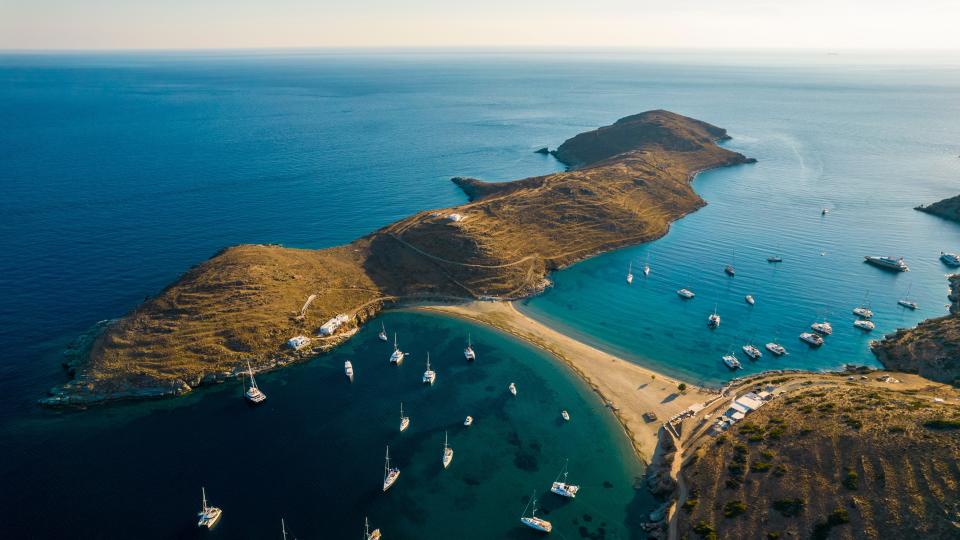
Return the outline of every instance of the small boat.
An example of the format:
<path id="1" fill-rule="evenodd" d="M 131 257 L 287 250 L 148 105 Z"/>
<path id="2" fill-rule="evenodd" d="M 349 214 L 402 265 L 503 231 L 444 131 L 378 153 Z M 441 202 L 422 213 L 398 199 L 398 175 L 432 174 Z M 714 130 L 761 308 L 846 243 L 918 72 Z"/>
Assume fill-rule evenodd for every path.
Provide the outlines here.
<path id="1" fill-rule="evenodd" d="M 812 346 L 817 347 L 821 346 L 824 342 L 823 338 L 819 335 L 815 333 L 804 332 L 800 334 L 799 338 L 803 341 L 807 343 Z"/>
<path id="2" fill-rule="evenodd" d="M 765 345 L 766 349 L 776 356 L 782 356 L 788 354 L 785 348 L 779 344 L 774 342 L 770 342 Z"/>
<path id="3" fill-rule="evenodd" d="M 517 393 L 517 389 L 515 383 L 511 382 L 508 387 L 509 392 L 516 397 Z"/>
<path id="4" fill-rule="evenodd" d="M 445 431 L 445 437 L 444 448 L 442 458 L 442 464 L 444 469 L 448 468 L 453 458 L 454 453 L 453 449 L 449 447 L 447 434 Z"/>
<path id="5" fill-rule="evenodd" d="M 253 404 L 259 404 L 266 400 L 266 396 L 259 388 L 256 383 L 252 369 L 248 361 L 247 362 L 250 381 L 250 385 L 245 394 L 246 399 Z"/>
<path id="6" fill-rule="evenodd" d="M 468 427 L 472 425 L 474 420 L 473 417 L 468 415 L 465 419 L 463 425 Z"/>
<path id="7" fill-rule="evenodd" d="M 783 262 L 783 260 L 781 256 L 775 255 L 767 258 L 767 262 L 770 263 L 779 263 Z"/>
<path id="8" fill-rule="evenodd" d="M 567 410 L 562 410 L 561 413 L 562 418 L 566 421 L 570 421 L 570 415 Z"/>
<path id="9" fill-rule="evenodd" d="M 381 533 L 379 529 L 377 529 L 370 531 L 368 518 L 365 517 L 365 521 L 364 540 L 381 540 Z"/>
<path id="10" fill-rule="evenodd" d="M 400 432 L 404 431 L 408 428 L 410 423 L 410 419 L 408 416 L 404 416 L 402 404 L 401 401 L 400 408 Z"/>
<path id="11" fill-rule="evenodd" d="M 751 344 L 743 345 L 742 349 L 747 356 L 754 360 L 759 360 L 762 356 L 762 352 L 758 348 Z"/>
<path id="12" fill-rule="evenodd" d="M 388 337 L 385 328 L 384 324 L 382 322 L 380 334 L 379 332 L 378 339 L 382 341 L 386 342 L 388 341 Z"/>
<path id="13" fill-rule="evenodd" d="M 387 446 L 386 451 L 383 486 L 382 487 L 383 492 L 385 492 L 392 487 L 397 480 L 400 474 L 400 470 L 397 468 L 390 468 L 389 451 L 389 446 Z"/>
<path id="14" fill-rule="evenodd" d="M 475 352 L 472 348 L 472 346 L 470 334 L 468 334 L 468 344 L 464 350 L 464 355 L 467 361 L 473 361 L 477 358 Z"/>
<path id="15" fill-rule="evenodd" d="M 198 515 L 198 527 L 205 527 L 209 529 L 214 527 L 222 515 L 222 510 L 217 507 L 208 505 L 205 494 L 205 488 L 202 486 L 202 508 Z"/>
<path id="16" fill-rule="evenodd" d="M 739 361 L 733 353 L 721 357 L 723 361 L 731 370 L 735 370 L 742 367 Z"/>
<path id="17" fill-rule="evenodd" d="M 708 326 L 711 328 L 717 328 L 720 324 L 721 320 L 719 316 L 716 311 L 716 305 L 715 310 L 708 318 Z"/>
<path id="18" fill-rule="evenodd" d="M 832 335 L 832 327 L 829 322 L 825 321 L 823 322 L 815 323 L 811 324 L 811 329 L 820 334 L 825 335 Z"/>
<path id="19" fill-rule="evenodd" d="M 536 504 L 535 491 L 534 493 L 525 509 L 520 521 L 526 526 L 542 532 L 550 533 L 552 530 L 552 524 L 544 519 L 536 517 L 537 508 Z M 526 511 L 532 506 L 530 516 L 526 516 Z"/>
<path id="20" fill-rule="evenodd" d="M 869 308 L 862 306 L 853 309 L 852 312 L 856 315 L 865 319 L 870 319 L 874 314 Z"/>
<path id="21" fill-rule="evenodd" d="M 394 338 L 394 350 L 389 359 L 390 363 L 397 365 L 401 364 L 405 356 L 405 353 L 399 350 L 397 342 L 397 337 L 395 333 Z"/>
<path id="22" fill-rule="evenodd" d="M 745 301 L 750 305 L 755 305 L 755 300 L 753 296 L 749 294 L 745 296 Z"/>
<path id="23" fill-rule="evenodd" d="M 426 369 L 423 375 L 422 380 L 424 384 L 428 384 L 433 385 L 436 379 L 436 372 L 431 369 L 429 355 L 429 351 L 427 354 Z"/>
<path id="24" fill-rule="evenodd" d="M 823 216 L 827 215 L 828 211 L 828 209 L 827 208 L 823 208 L 821 212 L 822 217 Z"/>
<path id="25" fill-rule="evenodd" d="M 551 488 L 551 492 L 566 498 L 575 498 L 581 486 L 567 483 L 568 471 L 568 459 L 567 461 L 556 479 L 552 484 Z M 559 481 L 562 476 L 563 481 Z"/>
<path id="26" fill-rule="evenodd" d="M 724 268 L 724 272 L 731 277 L 735 277 L 735 270 L 733 266 L 732 265 L 728 265 Z"/>
<path id="27" fill-rule="evenodd" d="M 859 319 L 854 321 L 853 325 L 856 327 L 866 331 L 872 331 L 876 325 L 872 321 L 861 319 Z"/>
<path id="28" fill-rule="evenodd" d="M 626 280 L 628 284 L 632 284 L 634 277 L 632 273 L 632 262 L 631 262 L 628 268 L 628 274 L 627 272 Z"/>
<path id="29" fill-rule="evenodd" d="M 678 296 L 679 296 L 684 299 L 690 299 L 694 298 L 695 294 L 691 291 L 685 288 L 682 288 L 677 291 Z"/>
<path id="30" fill-rule="evenodd" d="M 650 272 L 649 260 L 649 256 L 648 254 L 647 259 L 647 260 L 644 265 L 643 269 L 643 273 L 645 277 L 649 276 Z"/>
<path id="31" fill-rule="evenodd" d="M 344 362 L 344 370 L 346 376 L 352 383 L 354 379 L 354 373 L 352 363 L 348 360 Z"/>
<path id="32" fill-rule="evenodd" d="M 951 253 L 940 252 L 940 260 L 945 264 L 952 267 L 956 267 L 960 266 L 960 255 Z"/>
<path id="33" fill-rule="evenodd" d="M 864 256 L 866 262 L 880 268 L 894 271 L 905 272 L 909 270 L 908 265 L 904 262 L 903 257 L 896 258 L 892 257 L 876 256 Z"/>
<path id="34" fill-rule="evenodd" d="M 902 306 L 915 311 L 918 307 L 917 303 L 908 299 L 901 299 L 896 302 Z"/>

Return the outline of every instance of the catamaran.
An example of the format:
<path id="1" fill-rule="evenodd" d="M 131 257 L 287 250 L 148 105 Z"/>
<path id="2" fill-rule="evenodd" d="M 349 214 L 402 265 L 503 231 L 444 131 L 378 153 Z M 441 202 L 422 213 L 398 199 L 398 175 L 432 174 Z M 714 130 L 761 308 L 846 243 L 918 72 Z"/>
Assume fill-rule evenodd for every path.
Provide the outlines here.
<path id="1" fill-rule="evenodd" d="M 865 262 L 884 269 L 902 272 L 908 271 L 909 267 L 904 261 L 903 257 L 896 258 L 885 256 L 865 256 Z"/>
<path id="2" fill-rule="evenodd" d="M 423 375 L 423 383 L 433 385 L 436 379 L 436 372 L 430 368 L 430 363 L 429 352 L 427 353 L 426 370 Z"/>
<path id="3" fill-rule="evenodd" d="M 776 356 L 782 356 L 788 354 L 785 348 L 779 344 L 775 342 L 770 342 L 765 345 L 766 349 Z"/>
<path id="4" fill-rule="evenodd" d="M 677 290 L 677 294 L 682 298 L 685 299 L 690 299 L 694 298 L 695 294 L 691 291 L 685 288 L 684 288 Z"/>
<path id="5" fill-rule="evenodd" d="M 205 494 L 205 488 L 202 486 L 202 508 L 198 515 L 198 527 L 213 528 L 220 518 L 222 514 L 222 510 L 217 507 L 208 505 Z"/>
<path id="6" fill-rule="evenodd" d="M 384 474 L 383 485 L 382 489 L 385 493 L 396 482 L 400 474 L 400 470 L 397 468 L 390 468 L 389 450 L 389 446 L 386 446 L 386 452 Z"/>
<path id="7" fill-rule="evenodd" d="M 404 416 L 402 404 L 401 401 L 400 408 L 400 432 L 404 431 L 408 428 L 410 423 L 410 419 L 408 416 Z"/>
<path id="8" fill-rule="evenodd" d="M 960 266 L 960 255 L 950 253 L 940 252 L 940 260 L 945 264 L 949 266 L 954 267 Z"/>
<path id="9" fill-rule="evenodd" d="M 381 330 L 379 334 L 378 333 L 378 338 L 382 341 L 386 342 L 388 341 L 388 337 L 385 328 L 385 326 L 382 322 L 381 326 Z"/>
<path id="10" fill-rule="evenodd" d="M 517 389 L 515 383 L 511 382 L 508 387 L 509 392 L 516 397 L 517 393 Z"/>
<path id="11" fill-rule="evenodd" d="M 266 398 L 265 394 L 259 389 L 255 380 L 253 372 L 249 362 L 247 362 L 248 368 L 248 373 L 250 380 L 250 385 L 245 394 L 246 399 L 253 404 L 258 404 L 263 402 Z"/>
<path id="12" fill-rule="evenodd" d="M 753 296 L 749 294 L 745 296 L 745 300 L 749 305 L 753 305 L 755 304 L 755 300 Z"/>
<path id="13" fill-rule="evenodd" d="M 732 370 L 735 370 L 742 367 L 739 361 L 732 352 L 729 354 L 722 357 L 723 362 Z"/>
<path id="14" fill-rule="evenodd" d="M 863 319 L 859 319 L 854 321 L 854 326 L 862 330 L 867 331 L 871 331 L 875 328 L 875 324 L 871 321 Z"/>
<path id="15" fill-rule="evenodd" d="M 632 284 L 633 278 L 634 280 L 634 276 L 632 273 L 632 262 L 631 262 L 628 267 L 628 272 L 626 278 L 626 280 L 628 284 Z"/>
<path id="16" fill-rule="evenodd" d="M 822 337 L 815 333 L 804 332 L 800 334 L 799 338 L 803 341 L 807 343 L 811 346 L 816 347 L 823 345 L 824 341 Z"/>
<path id="17" fill-rule="evenodd" d="M 567 460 L 564 466 L 554 482 L 552 483 L 551 492 L 564 497 L 571 498 L 575 498 L 581 486 L 567 483 L 568 471 L 568 464 L 569 460 Z M 562 475 L 564 481 L 559 481 Z"/>
<path id="18" fill-rule="evenodd" d="M 353 383 L 354 377 L 354 373 L 352 363 L 348 360 L 344 362 L 344 368 L 346 377 Z"/>
<path id="19" fill-rule="evenodd" d="M 811 325 L 811 329 L 820 334 L 827 335 L 832 335 L 832 327 L 830 323 L 826 321 L 822 322 L 816 322 Z"/>
<path id="20" fill-rule="evenodd" d="M 754 360 L 759 360 L 762 356 L 762 352 L 758 348 L 751 344 L 747 344 L 742 347 L 742 349 L 747 356 Z"/>
<path id="21" fill-rule="evenodd" d="M 473 361 L 477 358 L 475 352 L 472 348 L 471 337 L 468 333 L 468 344 L 464 350 L 464 355 L 467 361 Z"/>
<path id="22" fill-rule="evenodd" d="M 473 422 L 473 417 L 468 415 L 465 419 L 463 425 L 467 427 L 471 426 Z"/>
<path id="23" fill-rule="evenodd" d="M 868 307 L 860 306 L 853 309 L 852 312 L 856 315 L 865 319 L 871 318 L 875 314 Z"/>
<path id="24" fill-rule="evenodd" d="M 537 509 L 535 496 L 536 492 L 534 491 L 533 495 L 525 508 L 520 521 L 526 526 L 542 532 L 550 533 L 552 530 L 552 524 L 544 519 L 536 517 L 536 511 Z M 532 509 L 529 518 L 526 514 L 527 509 Z"/>
<path id="25" fill-rule="evenodd" d="M 452 461 L 454 453 L 453 449 L 449 447 L 448 443 L 448 439 L 447 432 L 445 432 L 445 436 L 444 447 L 442 458 L 442 464 L 444 469 L 448 468 L 448 467 Z"/>
<path id="26" fill-rule="evenodd" d="M 405 353 L 399 350 L 397 342 L 397 336 L 395 332 L 394 339 L 394 350 L 389 359 L 390 363 L 398 365 L 402 362 L 405 356 Z"/>
<path id="27" fill-rule="evenodd" d="M 713 313 L 708 317 L 708 326 L 712 328 L 717 328 L 720 324 L 721 320 L 719 315 L 717 313 L 716 306 L 715 304 L 715 309 Z"/>
<path id="28" fill-rule="evenodd" d="M 376 529 L 370 532 L 369 525 L 369 520 L 365 516 L 365 521 L 364 540 L 381 540 L 381 533 L 379 529 Z"/>
<path id="29" fill-rule="evenodd" d="M 566 421 L 570 421 L 570 415 L 568 411 L 566 410 L 562 410 L 561 413 L 561 417 Z"/>

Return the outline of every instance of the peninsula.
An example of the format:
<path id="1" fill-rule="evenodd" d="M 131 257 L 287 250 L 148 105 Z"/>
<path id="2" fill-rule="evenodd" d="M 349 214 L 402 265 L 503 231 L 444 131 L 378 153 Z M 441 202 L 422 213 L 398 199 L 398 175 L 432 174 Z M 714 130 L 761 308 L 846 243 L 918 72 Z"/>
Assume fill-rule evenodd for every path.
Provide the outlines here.
<path id="1" fill-rule="evenodd" d="M 915 207 L 915 210 L 923 212 L 956 222 L 960 222 L 960 195 L 947 198 L 928 205 L 922 205 Z"/>
<path id="2" fill-rule="evenodd" d="M 235 377 L 250 362 L 258 370 L 275 368 L 336 347 L 387 304 L 412 301 L 511 300 L 535 294 L 549 285 L 548 272 L 606 251 L 655 239 L 666 233 L 671 222 L 705 205 L 690 185 L 698 171 L 755 161 L 715 143 L 728 138 L 724 129 L 667 111 L 655 110 L 623 118 L 611 125 L 578 135 L 561 144 L 553 154 L 571 169 L 566 172 L 502 183 L 487 183 L 468 178 L 453 178 L 471 201 L 456 207 L 423 211 L 342 246 L 319 250 L 292 249 L 274 245 L 243 245 L 227 248 L 193 269 L 122 318 L 105 326 L 89 345 L 77 348 L 65 364 L 74 379 L 52 391 L 42 403 L 52 406 L 82 406 L 111 400 L 181 395 L 200 385 Z"/>

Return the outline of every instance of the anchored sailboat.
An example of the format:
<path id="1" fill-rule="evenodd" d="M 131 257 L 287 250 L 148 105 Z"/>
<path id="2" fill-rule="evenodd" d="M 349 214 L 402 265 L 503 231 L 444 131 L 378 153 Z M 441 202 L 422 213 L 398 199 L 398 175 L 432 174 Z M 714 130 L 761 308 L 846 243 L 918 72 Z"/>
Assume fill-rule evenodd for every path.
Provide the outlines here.
<path id="1" fill-rule="evenodd" d="M 400 431 L 402 432 L 406 430 L 409 426 L 410 422 L 410 417 L 404 416 L 402 403 L 401 401 L 400 408 Z"/>
<path id="2" fill-rule="evenodd" d="M 632 262 L 631 262 L 628 267 L 628 272 L 626 278 L 627 284 L 631 284 L 634 278 L 633 274 L 632 273 Z"/>
<path id="3" fill-rule="evenodd" d="M 548 533 L 552 531 L 552 524 L 544 519 L 536 517 L 537 506 L 535 496 L 537 492 L 534 491 L 532 496 L 520 519 L 521 523 L 528 527 L 532 528 L 536 530 Z M 530 516 L 526 516 L 527 508 L 531 510 Z"/>
<path id="4" fill-rule="evenodd" d="M 389 447 L 387 445 L 386 450 L 384 473 L 383 485 L 382 489 L 385 493 L 396 482 L 400 474 L 400 470 L 397 468 L 390 468 Z"/>
<path id="5" fill-rule="evenodd" d="M 472 349 L 471 338 L 468 332 L 468 344 L 464 351 L 464 355 L 467 361 L 475 361 L 476 357 L 475 351 Z"/>
<path id="6" fill-rule="evenodd" d="M 220 518 L 222 514 L 222 510 L 217 507 L 208 505 L 205 494 L 205 488 L 202 486 L 202 508 L 198 515 L 198 527 L 213 528 Z"/>
<path id="7" fill-rule="evenodd" d="M 447 432 L 445 432 L 444 451 L 443 449 L 442 462 L 444 470 L 449 466 L 452 461 L 454 453 L 452 448 L 449 447 L 448 443 L 448 439 Z"/>
<path id="8" fill-rule="evenodd" d="M 389 359 L 390 363 L 398 365 L 402 362 L 405 356 L 405 353 L 399 350 L 397 342 L 397 336 L 395 332 L 394 337 L 394 350 Z"/>
<path id="9" fill-rule="evenodd" d="M 569 460 L 567 460 L 564 466 L 553 483 L 551 488 L 551 492 L 564 497 L 571 498 L 575 498 L 581 486 L 567 483 L 568 471 L 567 469 Z M 559 481 L 562 475 L 564 481 Z"/>
<path id="10" fill-rule="evenodd" d="M 387 342 L 388 341 L 388 337 L 386 332 L 384 323 L 381 323 L 381 330 L 379 334 L 378 333 L 378 338 L 382 341 Z"/>
<path id="11" fill-rule="evenodd" d="M 649 255 L 648 253 L 647 258 L 643 268 L 643 273 L 645 277 L 649 276 L 651 269 L 650 271 L 649 259 Z"/>
<path id="12" fill-rule="evenodd" d="M 248 373 L 250 380 L 250 385 L 245 394 L 246 399 L 253 404 L 258 404 L 263 402 L 266 398 L 265 394 L 259 389 L 255 380 L 253 372 L 249 362 L 247 362 L 248 368 Z"/>
<path id="13" fill-rule="evenodd" d="M 381 540 L 381 533 L 379 529 L 376 529 L 370 532 L 369 525 L 369 521 L 367 517 L 365 517 L 365 521 L 364 540 Z"/>
<path id="14" fill-rule="evenodd" d="M 423 383 L 426 384 L 433 385 L 436 379 L 436 372 L 431 369 L 430 362 L 429 352 L 427 353 L 426 370 L 423 375 Z"/>

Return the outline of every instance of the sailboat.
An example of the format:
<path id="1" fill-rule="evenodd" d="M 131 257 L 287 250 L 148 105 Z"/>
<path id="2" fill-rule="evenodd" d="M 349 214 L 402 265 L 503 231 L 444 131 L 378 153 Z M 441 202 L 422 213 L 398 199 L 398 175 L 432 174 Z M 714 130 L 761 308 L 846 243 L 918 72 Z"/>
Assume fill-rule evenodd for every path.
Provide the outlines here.
<path id="1" fill-rule="evenodd" d="M 628 274 L 627 272 L 626 280 L 628 284 L 632 284 L 634 277 L 632 273 L 632 262 L 631 262 L 628 267 Z"/>
<path id="2" fill-rule="evenodd" d="M 575 498 L 580 488 L 580 486 L 567 483 L 568 470 L 567 469 L 569 460 L 567 460 L 564 466 L 551 487 L 551 492 L 564 497 L 571 498 Z M 561 476 L 563 477 L 563 481 L 559 481 Z"/>
<path id="3" fill-rule="evenodd" d="M 518 395 L 517 394 L 517 390 L 516 386 L 514 382 L 511 382 L 508 387 L 509 392 L 514 396 Z"/>
<path id="4" fill-rule="evenodd" d="M 266 398 L 265 394 L 259 389 L 255 380 L 253 372 L 249 362 L 247 362 L 250 381 L 250 385 L 245 394 L 246 399 L 253 404 L 258 404 L 263 402 Z"/>
<path id="5" fill-rule="evenodd" d="M 205 487 L 202 487 L 202 508 L 198 515 L 198 527 L 213 528 L 220 518 L 222 514 L 222 510 L 220 508 L 208 505 L 205 494 Z"/>
<path id="6" fill-rule="evenodd" d="M 734 250 L 733 258 L 732 262 L 726 266 L 724 270 L 726 274 L 730 276 L 730 277 L 734 277 L 735 275 L 735 270 L 734 266 L 735 258 L 735 252 Z"/>
<path id="7" fill-rule="evenodd" d="M 409 426 L 410 422 L 410 417 L 404 416 L 403 412 L 402 401 L 400 407 L 400 431 L 402 432 L 406 430 Z"/>
<path id="8" fill-rule="evenodd" d="M 520 520 L 522 524 L 536 530 L 548 533 L 552 531 L 552 525 L 550 522 L 536 516 L 537 506 L 535 497 L 536 493 L 535 491 L 523 513 Z M 530 517 L 526 515 L 527 509 L 531 509 Z"/>
<path id="9" fill-rule="evenodd" d="M 715 304 L 715 309 L 713 313 L 708 317 L 708 326 L 711 328 L 717 328 L 721 323 L 720 317 L 717 313 L 717 307 Z"/>
<path id="10" fill-rule="evenodd" d="M 865 295 L 864 301 L 861 306 L 859 306 L 853 309 L 852 312 L 859 317 L 866 319 L 871 318 L 874 314 L 869 307 L 869 291 Z"/>
<path id="11" fill-rule="evenodd" d="M 394 350 L 389 359 L 390 363 L 398 365 L 402 362 L 406 354 L 399 350 L 397 342 L 397 336 L 395 332 L 394 337 Z"/>
<path id="12" fill-rule="evenodd" d="M 379 334 L 378 333 L 378 338 L 382 341 L 387 342 L 388 341 L 388 337 L 386 332 L 384 323 L 381 323 L 381 330 Z"/>
<path id="13" fill-rule="evenodd" d="M 389 450 L 389 446 L 386 446 L 386 452 L 383 485 L 382 489 L 385 493 L 396 482 L 400 474 L 400 470 L 397 468 L 390 468 Z"/>
<path id="14" fill-rule="evenodd" d="M 645 277 L 649 276 L 650 272 L 649 258 L 649 254 L 648 253 L 647 258 L 643 268 L 643 273 Z"/>
<path id="15" fill-rule="evenodd" d="M 452 448 L 449 447 L 448 443 L 448 439 L 447 432 L 445 432 L 444 451 L 443 449 L 442 462 L 444 470 L 449 466 L 452 461 L 454 452 Z"/>
<path id="16" fill-rule="evenodd" d="M 424 384 L 428 384 L 433 385 L 436 379 L 436 372 L 431 369 L 430 365 L 429 352 L 427 354 L 426 367 L 426 371 L 424 372 L 422 380 Z"/>
<path id="17" fill-rule="evenodd" d="M 904 298 L 898 300 L 897 303 L 902 306 L 912 310 L 916 310 L 918 308 L 918 304 L 914 301 L 910 300 L 910 291 L 912 284 L 908 288 L 906 295 Z"/>
<path id="18" fill-rule="evenodd" d="M 468 344 L 464 351 L 464 355 L 467 361 L 473 361 L 477 358 L 475 352 L 472 348 L 471 337 L 468 332 Z"/>
<path id="19" fill-rule="evenodd" d="M 381 533 L 379 529 L 376 529 L 370 532 L 369 525 L 369 521 L 367 517 L 365 517 L 365 521 L 364 540 L 381 540 Z"/>

